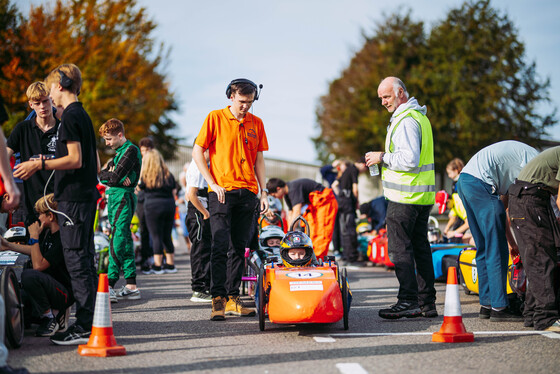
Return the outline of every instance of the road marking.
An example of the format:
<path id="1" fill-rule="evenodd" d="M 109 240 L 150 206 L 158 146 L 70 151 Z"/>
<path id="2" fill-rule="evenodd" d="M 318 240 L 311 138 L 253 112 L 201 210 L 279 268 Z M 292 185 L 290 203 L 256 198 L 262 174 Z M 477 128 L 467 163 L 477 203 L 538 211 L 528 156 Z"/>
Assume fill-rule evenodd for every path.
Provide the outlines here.
<path id="1" fill-rule="evenodd" d="M 357 292 L 396 292 L 400 290 L 397 288 L 371 288 L 369 289 L 352 289 L 352 293 Z"/>
<path id="2" fill-rule="evenodd" d="M 313 337 L 316 342 L 323 343 L 331 343 L 336 342 L 335 337 L 363 337 L 386 336 L 421 336 L 432 335 L 432 332 L 412 332 L 386 333 L 380 332 L 382 333 L 335 333 L 324 335 L 317 335 Z M 541 335 L 553 339 L 560 339 L 560 334 L 552 332 L 540 331 L 479 331 L 474 333 L 474 335 Z"/>
<path id="3" fill-rule="evenodd" d="M 330 343 L 335 342 L 337 341 L 333 338 L 327 335 L 328 336 L 314 336 L 313 338 L 316 342 L 321 343 Z"/>
<path id="4" fill-rule="evenodd" d="M 369 373 L 359 364 L 357 363 L 340 363 L 336 364 L 337 369 L 343 374 L 365 374 Z"/>

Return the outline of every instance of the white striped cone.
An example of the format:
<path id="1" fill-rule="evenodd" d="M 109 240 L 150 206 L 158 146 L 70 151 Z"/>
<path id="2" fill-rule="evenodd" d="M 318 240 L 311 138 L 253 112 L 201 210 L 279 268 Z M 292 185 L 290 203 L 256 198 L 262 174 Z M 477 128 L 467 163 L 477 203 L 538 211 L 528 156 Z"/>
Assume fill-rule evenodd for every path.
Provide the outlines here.
<path id="1" fill-rule="evenodd" d="M 474 342 L 474 334 L 466 331 L 466 329 L 463 323 L 460 302 L 456 268 L 451 266 L 448 270 L 448 276 L 446 290 L 446 295 L 444 313 L 444 320 L 440 330 L 432 334 L 432 341 L 437 342 L 446 342 L 450 343 L 465 342 Z"/>

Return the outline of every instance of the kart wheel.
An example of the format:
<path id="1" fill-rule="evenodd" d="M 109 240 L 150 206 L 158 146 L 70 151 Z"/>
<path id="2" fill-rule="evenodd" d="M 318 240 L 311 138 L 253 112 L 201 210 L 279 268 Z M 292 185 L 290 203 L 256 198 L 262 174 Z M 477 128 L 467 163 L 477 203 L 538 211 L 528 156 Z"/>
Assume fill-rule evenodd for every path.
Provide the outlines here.
<path id="1" fill-rule="evenodd" d="M 5 342 L 8 348 L 19 348 L 23 342 L 24 334 L 23 303 L 22 303 L 19 283 L 14 270 L 8 267 L 2 267 L 0 277 L 0 291 L 4 300 L 5 308 Z"/>
<path id="2" fill-rule="evenodd" d="M 341 290 L 342 298 L 343 312 L 343 316 L 344 330 L 349 330 L 349 320 L 348 322 L 349 308 L 348 302 L 349 297 L 349 293 L 347 279 L 347 272 L 346 268 L 342 268 L 340 272 L 341 276 L 340 277 L 341 286 L 342 286 Z"/>
<path id="3" fill-rule="evenodd" d="M 264 274 L 265 270 L 261 267 L 257 281 L 258 287 L 258 295 L 257 304 L 259 320 L 259 327 L 260 331 L 265 331 L 265 316 L 266 298 L 264 286 Z"/>

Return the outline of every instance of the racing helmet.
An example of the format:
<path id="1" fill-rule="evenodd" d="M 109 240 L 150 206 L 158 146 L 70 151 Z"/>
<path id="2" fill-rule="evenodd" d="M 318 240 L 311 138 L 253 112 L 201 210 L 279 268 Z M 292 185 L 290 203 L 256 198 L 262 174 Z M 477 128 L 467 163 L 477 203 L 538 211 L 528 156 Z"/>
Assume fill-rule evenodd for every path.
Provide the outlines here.
<path id="1" fill-rule="evenodd" d="M 308 266 L 312 262 L 314 257 L 313 245 L 309 236 L 302 232 L 298 231 L 289 231 L 283 238 L 280 247 L 280 252 L 283 262 L 286 267 L 297 267 Z M 289 249 L 300 248 L 305 249 L 305 256 L 301 259 L 291 259 L 288 253 Z"/>
<path id="2" fill-rule="evenodd" d="M 261 248 L 265 249 L 271 247 L 267 244 L 267 240 L 273 238 L 277 238 L 281 239 L 284 237 L 284 233 L 280 227 L 278 226 L 270 225 L 263 228 L 259 236 L 259 244 Z"/>

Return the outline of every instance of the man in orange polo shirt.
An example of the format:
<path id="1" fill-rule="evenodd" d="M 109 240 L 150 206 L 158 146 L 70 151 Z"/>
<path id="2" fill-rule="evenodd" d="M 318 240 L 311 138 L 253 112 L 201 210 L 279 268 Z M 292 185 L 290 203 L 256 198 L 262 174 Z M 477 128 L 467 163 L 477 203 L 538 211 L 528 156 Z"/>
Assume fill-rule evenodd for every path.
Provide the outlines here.
<path id="1" fill-rule="evenodd" d="M 256 84 L 247 79 L 236 79 L 231 81 L 226 90 L 226 96 L 232 101 L 232 105 L 220 110 L 212 111 L 207 117 L 196 139 L 192 155 L 196 164 L 209 186 L 209 201 L 210 223 L 212 236 L 211 273 L 212 312 L 210 320 L 224 320 L 226 315 L 255 316 L 255 311 L 244 306 L 238 295 L 244 266 L 244 252 L 249 240 L 255 212 L 258 203 L 257 194 L 261 188 L 260 207 L 261 213 L 267 213 L 268 207 L 263 151 L 268 150 L 267 139 L 262 120 L 248 112 L 254 100 L 258 100 L 258 89 Z M 229 266 L 227 254 L 231 242 L 233 246 L 233 251 Z M 209 152 L 210 162 L 209 168 L 203 154 L 207 148 Z"/>

